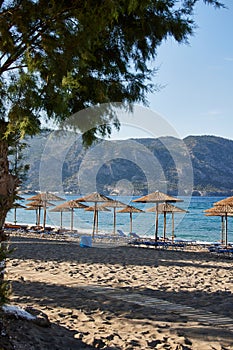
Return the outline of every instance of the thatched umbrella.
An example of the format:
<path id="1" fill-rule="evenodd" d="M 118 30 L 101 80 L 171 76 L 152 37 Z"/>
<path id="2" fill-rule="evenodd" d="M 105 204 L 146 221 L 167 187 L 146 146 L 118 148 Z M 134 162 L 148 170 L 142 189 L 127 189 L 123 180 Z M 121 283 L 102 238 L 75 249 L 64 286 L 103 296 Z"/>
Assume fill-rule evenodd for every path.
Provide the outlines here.
<path id="1" fill-rule="evenodd" d="M 148 212 L 156 212 L 158 209 L 158 214 L 164 214 L 164 221 L 163 240 L 167 239 L 166 238 L 166 215 L 167 213 L 172 214 L 172 242 L 174 242 L 175 235 L 174 234 L 174 214 L 177 213 L 187 213 L 187 211 L 185 210 L 170 204 L 171 203 L 159 203 L 158 206 L 155 206 L 146 210 Z"/>
<path id="2" fill-rule="evenodd" d="M 116 200 L 110 200 L 106 202 L 101 205 L 105 207 L 109 207 L 113 208 L 113 233 L 115 236 L 116 232 L 116 209 L 119 208 L 123 208 L 127 206 L 126 204 L 120 201 Z"/>
<path id="3" fill-rule="evenodd" d="M 59 205 L 54 208 L 53 207 L 53 211 L 60 211 L 60 209 L 66 209 L 70 210 L 71 214 L 71 226 L 70 230 L 73 231 L 74 213 L 74 209 L 83 209 L 87 208 L 87 206 L 75 200 L 70 200 L 68 201 L 63 203 Z"/>
<path id="4" fill-rule="evenodd" d="M 47 202 L 48 201 L 60 201 L 64 200 L 64 199 L 52 193 L 48 192 L 41 192 L 43 193 L 38 193 L 38 194 L 31 197 L 26 200 L 39 200 Z"/>
<path id="5" fill-rule="evenodd" d="M 224 199 L 214 203 L 214 206 L 225 205 L 233 206 L 233 195 L 232 197 L 228 197 Z"/>
<path id="6" fill-rule="evenodd" d="M 44 210 L 44 214 L 43 227 L 45 230 L 46 215 L 46 211 L 48 207 L 53 206 L 54 206 L 54 204 L 47 201 L 48 202 L 45 202 L 41 200 L 33 200 L 33 201 L 25 205 L 29 207 L 34 207 L 37 211 L 37 223 L 38 227 L 40 224 L 40 220 L 41 208 L 45 209 Z"/>
<path id="7" fill-rule="evenodd" d="M 99 223 L 98 217 L 98 213 L 99 211 L 104 212 L 110 212 L 110 210 L 105 207 L 101 205 L 97 205 L 95 208 L 95 206 L 91 206 L 86 208 L 85 211 L 93 211 L 93 213 L 96 209 L 96 216 L 95 231 L 97 235 L 98 232 L 98 221 Z"/>
<path id="8" fill-rule="evenodd" d="M 97 192 L 93 192 L 93 193 L 87 195 L 83 197 L 76 199 L 76 201 L 81 202 L 94 203 L 94 217 L 93 224 L 92 237 L 94 237 L 95 227 L 96 227 L 97 213 L 97 203 L 103 203 L 109 201 L 113 200 L 112 199 L 102 194 Z"/>
<path id="9" fill-rule="evenodd" d="M 217 216 L 221 217 L 221 244 L 224 244 L 225 238 L 225 222 L 224 224 L 225 215 L 224 213 L 220 213 L 216 212 L 215 208 L 209 208 L 211 209 L 206 209 L 208 210 L 213 209 L 213 212 L 208 212 L 204 215 L 207 216 Z"/>
<path id="10" fill-rule="evenodd" d="M 46 213 L 48 205 L 46 204 L 50 201 L 60 201 L 64 200 L 64 199 L 52 193 L 48 192 L 43 192 L 26 199 L 28 200 L 37 201 L 41 201 L 39 202 L 43 203 L 44 215 L 43 223 L 43 227 L 45 230 L 46 218 Z"/>
<path id="11" fill-rule="evenodd" d="M 133 231 L 132 229 L 133 213 L 143 213 L 144 211 L 133 206 L 127 205 L 126 207 L 116 212 L 121 213 L 129 213 L 130 215 L 130 233 L 134 232 Z"/>
<path id="12" fill-rule="evenodd" d="M 73 211 L 69 208 L 58 208 L 58 206 L 55 207 L 49 211 L 52 212 L 60 212 L 60 229 L 64 228 L 63 227 L 63 212 L 69 212 Z"/>
<path id="13" fill-rule="evenodd" d="M 219 216 L 221 217 L 222 225 L 222 238 L 221 240 L 223 244 L 227 245 L 228 243 L 228 216 L 232 216 L 233 214 L 233 206 L 221 204 L 218 204 L 223 201 L 219 201 L 219 202 L 214 203 L 214 207 L 208 209 L 204 211 L 206 216 Z M 224 223 L 224 217 L 225 219 L 225 226 Z M 223 200 L 224 202 L 222 203 L 225 203 L 225 200 Z"/>
<path id="14" fill-rule="evenodd" d="M 229 244 L 228 243 L 228 216 L 232 216 L 233 210 L 233 197 L 231 196 L 219 201 L 214 203 L 214 208 L 218 208 L 217 209 L 218 212 L 222 211 L 225 215 L 225 245 Z"/>
<path id="15" fill-rule="evenodd" d="M 133 201 L 133 202 L 150 203 L 156 203 L 156 208 L 155 213 L 156 211 L 155 228 L 155 241 L 159 240 L 158 239 L 158 205 L 159 203 L 178 202 L 182 202 L 183 200 L 176 198 L 159 191 L 157 191 L 147 195 L 134 200 Z"/>
<path id="16" fill-rule="evenodd" d="M 14 201 L 15 201 L 12 206 L 12 209 L 14 209 L 14 223 L 16 224 L 17 221 L 16 216 L 17 209 L 20 208 L 25 209 L 26 207 L 16 202 L 16 201 L 20 200 L 22 200 L 26 199 L 22 197 L 17 194 L 17 195 L 14 196 Z"/>
<path id="17" fill-rule="evenodd" d="M 21 209 L 25 208 L 26 208 L 26 207 L 18 203 L 13 203 L 12 209 L 14 209 L 14 223 L 15 225 L 17 221 L 16 214 L 17 208 L 23 208 Z"/>

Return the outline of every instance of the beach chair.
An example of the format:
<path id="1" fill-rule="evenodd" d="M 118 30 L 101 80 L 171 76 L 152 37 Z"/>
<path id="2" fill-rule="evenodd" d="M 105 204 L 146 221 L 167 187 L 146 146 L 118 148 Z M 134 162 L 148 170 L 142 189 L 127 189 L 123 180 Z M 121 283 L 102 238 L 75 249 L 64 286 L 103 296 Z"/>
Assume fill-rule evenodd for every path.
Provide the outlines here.
<path id="1" fill-rule="evenodd" d="M 133 232 L 131 232 L 130 231 L 129 236 L 135 238 L 140 238 L 140 236 Z"/>
<path id="2" fill-rule="evenodd" d="M 117 231 L 120 237 L 126 237 L 126 235 L 122 230 L 118 229 Z"/>
<path id="3" fill-rule="evenodd" d="M 134 246 L 140 246 L 144 244 L 144 239 L 135 233 L 134 232 L 130 232 L 129 235 L 130 240 L 129 240 L 128 244 L 130 244 Z"/>
<path id="4" fill-rule="evenodd" d="M 217 255 L 219 256 L 223 256 L 231 258 L 233 255 L 233 248 L 229 247 L 219 247 L 216 251 Z"/>
<path id="5" fill-rule="evenodd" d="M 5 223 L 4 228 L 6 230 L 17 230 L 21 229 L 21 225 L 18 225 L 9 223 Z"/>

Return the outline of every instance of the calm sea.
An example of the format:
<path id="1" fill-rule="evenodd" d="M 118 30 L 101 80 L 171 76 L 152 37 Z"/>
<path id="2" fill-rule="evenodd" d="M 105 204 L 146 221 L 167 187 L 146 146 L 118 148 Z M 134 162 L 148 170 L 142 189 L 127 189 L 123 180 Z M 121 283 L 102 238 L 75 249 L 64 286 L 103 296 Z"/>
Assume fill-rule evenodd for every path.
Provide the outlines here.
<path id="1" fill-rule="evenodd" d="M 222 197 L 192 197 L 191 199 L 187 197 L 179 197 L 184 201 L 177 204 L 178 207 L 188 210 L 188 213 L 182 214 L 175 214 L 175 234 L 177 239 L 183 239 L 203 241 L 219 241 L 221 234 L 221 217 L 208 217 L 204 215 L 204 210 L 212 207 L 214 203 L 224 198 Z M 154 233 L 155 213 L 144 212 L 146 213 L 133 214 L 133 231 L 142 236 L 154 237 Z M 93 212 L 88 212 L 81 209 L 76 209 L 74 215 L 74 228 L 81 232 L 91 232 L 93 220 Z M 109 233 L 113 232 L 113 211 L 108 212 L 99 212 L 99 232 Z M 21 209 L 17 209 L 16 215 L 17 223 L 22 223 L 35 224 L 36 216 L 35 211 Z M 117 227 L 126 233 L 130 232 L 130 217 L 128 213 L 117 213 L 116 219 Z M 47 211 L 47 220 L 46 224 L 58 227 L 60 227 L 60 213 L 54 212 L 49 212 L 52 207 Z M 145 210 L 154 204 L 146 205 L 139 203 L 130 203 L 135 197 L 114 197 L 114 199 L 118 199 L 126 204 L 130 204 L 136 206 L 141 209 Z M 70 212 L 64 212 L 62 216 L 63 227 L 70 228 Z M 228 238 L 229 242 L 233 242 L 233 218 L 229 218 L 228 231 Z M 172 222 L 171 215 L 167 214 L 167 237 L 171 236 Z M 159 215 L 159 235 L 163 236 L 163 215 Z M 6 222 L 14 222 L 14 209 L 8 213 Z M 78 197 L 74 195 L 62 196 L 65 201 L 72 199 L 77 199 Z M 18 201 L 25 206 L 28 202 L 26 199 L 30 196 L 25 196 L 25 201 Z M 62 202 L 52 202 L 56 205 Z M 94 203 L 88 203 L 90 206 Z"/>

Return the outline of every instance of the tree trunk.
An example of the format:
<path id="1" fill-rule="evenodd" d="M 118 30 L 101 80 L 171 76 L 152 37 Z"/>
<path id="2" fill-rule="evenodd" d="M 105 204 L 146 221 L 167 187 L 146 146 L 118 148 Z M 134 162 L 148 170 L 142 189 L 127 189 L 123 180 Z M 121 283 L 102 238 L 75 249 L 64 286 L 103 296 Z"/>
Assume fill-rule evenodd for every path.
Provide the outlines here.
<path id="1" fill-rule="evenodd" d="M 8 212 L 12 207 L 16 193 L 16 188 L 19 183 L 16 177 L 9 173 L 8 151 L 9 145 L 5 138 L 5 134 L 7 126 L 7 123 L 0 119 L 0 252 L 1 256 L 0 261 L 0 305 L 1 305 L 9 301 L 8 300 L 10 290 L 10 286 L 9 282 L 4 280 L 5 274 L 6 258 L 9 254 L 8 245 L 6 241 L 8 237 L 4 231 L 4 225 L 6 216 Z"/>
<path id="2" fill-rule="evenodd" d="M 18 181 L 16 177 L 9 173 L 8 150 L 9 145 L 4 137 L 6 130 L 8 124 L 4 121 L 0 120 L 0 242 L 6 240 L 6 235 L 3 229 L 5 221 L 6 216 L 8 212 L 12 207 L 16 193 L 16 189 L 18 184 Z"/>

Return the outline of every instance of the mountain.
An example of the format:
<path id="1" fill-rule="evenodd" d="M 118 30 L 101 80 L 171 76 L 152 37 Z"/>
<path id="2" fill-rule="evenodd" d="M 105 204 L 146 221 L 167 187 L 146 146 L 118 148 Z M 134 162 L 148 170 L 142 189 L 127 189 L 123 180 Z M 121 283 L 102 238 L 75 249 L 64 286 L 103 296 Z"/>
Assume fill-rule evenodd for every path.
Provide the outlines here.
<path id="1" fill-rule="evenodd" d="M 188 136 L 184 141 L 190 153 L 194 172 L 194 188 L 201 193 L 212 195 L 233 195 L 233 141 L 231 140 L 213 136 Z"/>
<path id="2" fill-rule="evenodd" d="M 105 194 L 140 195 L 157 190 L 163 191 L 173 195 L 214 195 L 233 195 L 233 141 L 213 136 L 189 136 L 182 140 L 174 137 L 168 137 L 111 141 L 99 141 L 87 149 L 83 147 L 81 137 L 68 132 L 60 134 L 47 131 L 27 141 L 29 145 L 24 154 L 25 160 L 30 166 L 27 181 L 22 184 L 22 190 L 36 191 L 42 189 L 44 183 L 49 191 L 63 191 L 77 194 L 91 192 L 96 190 Z"/>

